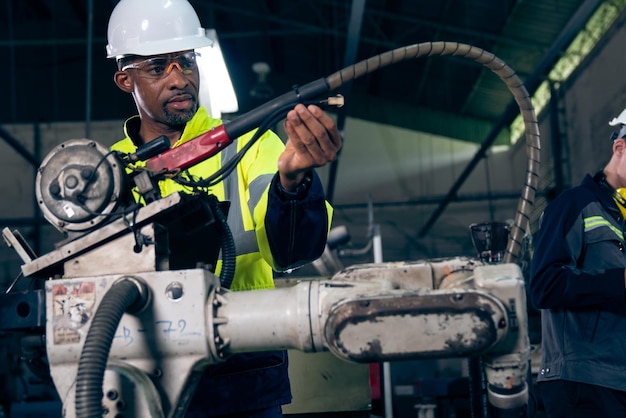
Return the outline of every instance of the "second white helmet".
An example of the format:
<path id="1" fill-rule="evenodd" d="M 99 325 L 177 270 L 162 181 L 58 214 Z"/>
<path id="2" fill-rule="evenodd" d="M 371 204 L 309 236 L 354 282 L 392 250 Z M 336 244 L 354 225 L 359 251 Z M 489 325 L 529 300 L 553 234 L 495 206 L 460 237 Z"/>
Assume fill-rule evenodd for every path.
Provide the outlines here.
<path id="1" fill-rule="evenodd" d="M 619 124 L 626 125 L 626 109 L 624 109 L 618 116 L 612 119 L 609 123 L 609 125 L 614 126 L 618 125 Z"/>

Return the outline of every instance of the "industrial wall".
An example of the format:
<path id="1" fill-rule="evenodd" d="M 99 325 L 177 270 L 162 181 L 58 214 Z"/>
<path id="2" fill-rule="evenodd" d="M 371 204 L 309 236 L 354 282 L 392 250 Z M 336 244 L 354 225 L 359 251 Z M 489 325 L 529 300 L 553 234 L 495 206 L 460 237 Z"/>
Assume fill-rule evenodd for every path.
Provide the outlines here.
<path id="1" fill-rule="evenodd" d="M 623 46 L 626 41 L 625 17 L 623 13 L 611 29 L 597 44 L 596 48 L 574 74 L 564 83 L 555 85 L 557 99 L 548 110 L 540 114 L 540 128 L 542 139 L 542 166 L 539 184 L 540 197 L 536 200 L 531 232 L 535 232 L 541 212 L 550 199 L 561 190 L 579 184 L 586 174 L 593 174 L 605 166 L 612 154 L 610 136 L 615 129 L 607 124 L 626 107 L 626 80 L 622 69 L 626 63 L 626 57 L 623 53 Z M 562 177 L 561 185 L 559 181 L 559 173 Z"/>
<path id="2" fill-rule="evenodd" d="M 566 169 L 570 170 L 573 184 L 579 183 L 585 173 L 592 173 L 602 168 L 611 156 L 611 142 L 609 138 L 614 129 L 607 124 L 626 107 L 626 79 L 623 69 L 626 64 L 626 57 L 623 52 L 626 37 L 625 20 L 622 16 L 615 26 L 600 43 L 601 49 L 591 56 L 589 65 L 584 66 L 576 77 L 564 87 L 566 91 L 564 97 L 564 120 L 567 125 L 567 149 L 569 156 L 565 161 Z"/>

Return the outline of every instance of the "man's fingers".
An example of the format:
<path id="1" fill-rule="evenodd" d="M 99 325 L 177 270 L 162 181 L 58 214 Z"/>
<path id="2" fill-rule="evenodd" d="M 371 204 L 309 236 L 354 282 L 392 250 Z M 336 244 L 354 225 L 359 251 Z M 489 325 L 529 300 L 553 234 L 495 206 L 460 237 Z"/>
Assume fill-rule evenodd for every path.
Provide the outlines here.
<path id="1" fill-rule="evenodd" d="M 317 106 L 311 105 L 308 108 L 299 103 L 294 109 L 287 114 L 287 118 L 285 122 L 285 130 L 288 136 L 288 142 L 287 146 L 293 149 L 296 153 L 294 162 L 299 160 L 298 166 L 306 164 L 309 168 L 322 166 L 336 159 L 338 152 L 342 145 L 342 140 L 334 121 L 328 114 L 324 112 Z"/>
<path id="2" fill-rule="evenodd" d="M 312 105 L 305 107 L 299 103 L 295 109 L 297 115 L 300 120 L 300 124 L 296 125 L 296 129 L 299 135 L 308 144 L 312 144 L 307 139 L 310 132 L 324 152 L 336 153 L 342 144 L 342 140 L 334 120 L 327 113 L 322 111 L 318 106 Z"/>
<path id="3" fill-rule="evenodd" d="M 308 109 L 311 113 L 317 120 L 320 123 L 324 126 L 326 133 L 330 135 L 333 142 L 339 141 L 339 144 L 341 144 L 341 138 L 335 122 L 333 118 L 327 113 L 317 106 L 313 105 L 309 105 Z"/>

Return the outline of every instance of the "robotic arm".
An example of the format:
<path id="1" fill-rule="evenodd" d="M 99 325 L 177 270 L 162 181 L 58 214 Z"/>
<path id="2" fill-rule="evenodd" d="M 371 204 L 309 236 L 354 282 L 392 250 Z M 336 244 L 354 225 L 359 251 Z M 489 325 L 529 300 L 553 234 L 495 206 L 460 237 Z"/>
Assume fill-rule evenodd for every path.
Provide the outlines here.
<path id="1" fill-rule="evenodd" d="M 524 284 L 519 268 L 516 264 L 486 265 L 471 259 L 453 258 L 425 262 L 364 265 L 345 269 L 326 281 L 303 281 L 289 288 L 249 292 L 231 292 L 219 286 L 219 280 L 206 269 L 143 272 L 62 279 L 46 282 L 47 351 L 52 376 L 63 401 L 67 416 L 90 416 L 104 406 L 108 411 L 139 417 L 182 417 L 199 372 L 208 365 L 220 362 L 233 353 L 288 348 L 309 352 L 330 351 L 338 357 L 355 362 L 375 362 L 417 359 L 482 356 L 487 380 L 489 401 L 496 407 L 505 409 L 523 406 L 528 398 L 527 376 L 530 347 L 527 335 Z M 111 304 L 118 306 L 118 317 L 111 313 Z M 124 305 L 120 300 L 124 295 L 128 299 Z"/>

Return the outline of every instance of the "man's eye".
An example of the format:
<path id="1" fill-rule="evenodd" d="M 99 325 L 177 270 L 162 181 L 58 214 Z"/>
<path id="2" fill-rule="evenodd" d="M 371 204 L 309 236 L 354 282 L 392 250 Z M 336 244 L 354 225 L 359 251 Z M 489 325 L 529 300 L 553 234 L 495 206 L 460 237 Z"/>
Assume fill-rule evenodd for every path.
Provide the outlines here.
<path id="1" fill-rule="evenodd" d="M 166 69 L 165 65 L 154 64 L 154 65 L 147 66 L 146 71 L 147 72 L 151 74 L 155 74 L 156 75 L 161 74 L 166 71 Z"/>

